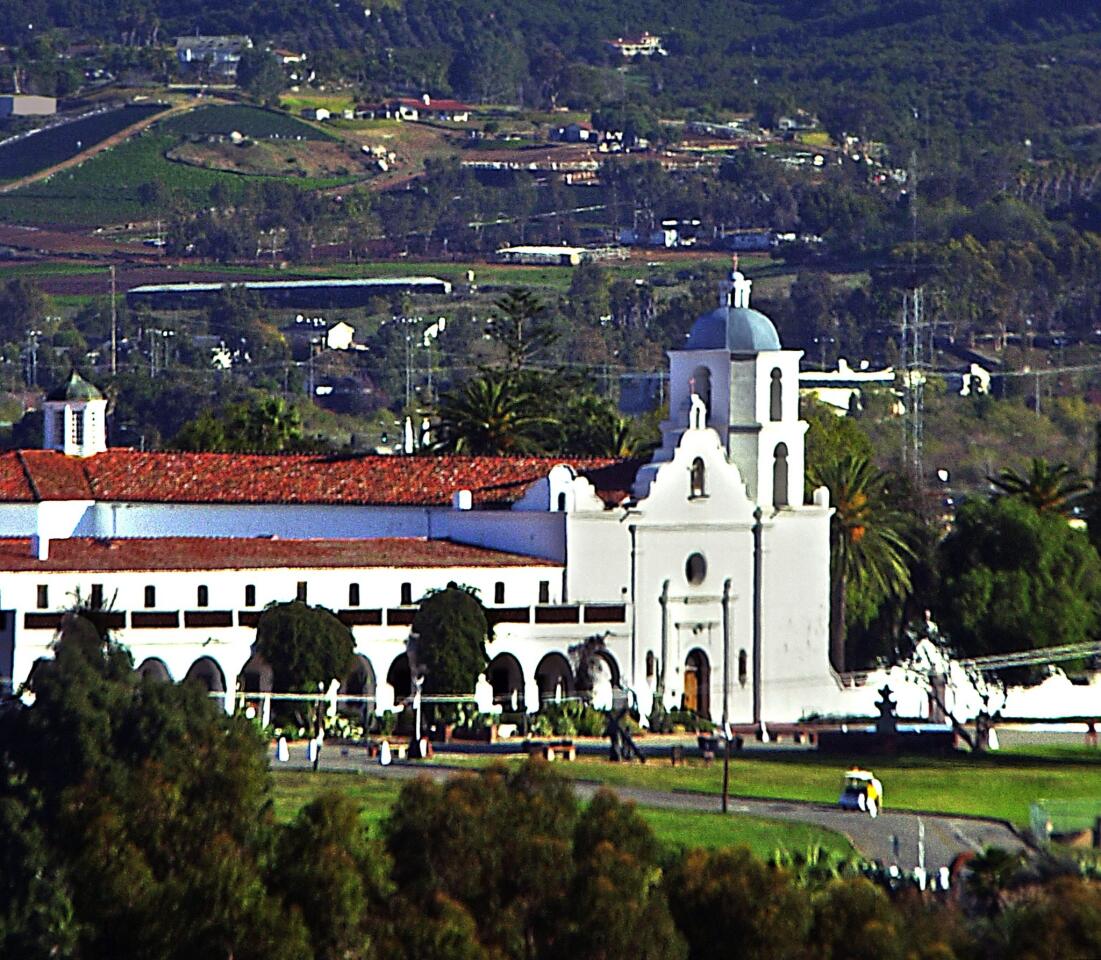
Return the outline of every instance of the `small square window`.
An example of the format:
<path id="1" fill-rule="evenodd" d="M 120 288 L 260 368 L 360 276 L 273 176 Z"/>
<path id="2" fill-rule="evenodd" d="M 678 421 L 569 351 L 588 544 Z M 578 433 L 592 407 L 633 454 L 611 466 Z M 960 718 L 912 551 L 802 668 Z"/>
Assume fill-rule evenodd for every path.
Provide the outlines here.
<path id="1" fill-rule="evenodd" d="M 296 600 L 303 603 L 307 603 L 307 582 L 303 581 L 297 582 L 296 595 Z"/>
<path id="2" fill-rule="evenodd" d="M 47 609 L 49 605 L 48 594 L 48 586 L 44 584 L 37 585 L 37 595 L 36 600 L 38 609 Z"/>
<path id="3" fill-rule="evenodd" d="M 156 606 L 156 587 L 148 584 L 144 589 L 144 607 L 148 609 Z"/>
<path id="4" fill-rule="evenodd" d="M 348 602 L 350 607 L 358 607 L 360 603 L 360 585 L 356 583 L 349 584 Z"/>
<path id="5" fill-rule="evenodd" d="M 412 587 L 411 583 L 406 582 L 401 584 L 400 591 L 400 604 L 403 606 L 407 606 L 412 605 Z"/>
<path id="6" fill-rule="evenodd" d="M 247 607 L 252 607 L 256 606 L 256 589 L 255 585 L 250 584 L 245 586 L 245 600 L 244 605 Z"/>
<path id="7" fill-rule="evenodd" d="M 494 604 L 503 604 L 505 601 L 505 583 L 499 581 L 495 583 L 494 592 Z"/>
<path id="8" fill-rule="evenodd" d="M 539 581 L 538 594 L 538 602 L 541 604 L 548 604 L 550 601 L 550 582 L 545 580 L 543 581 Z"/>
<path id="9" fill-rule="evenodd" d="M 207 585 L 199 585 L 197 591 L 197 607 L 204 608 L 209 605 L 209 591 Z"/>

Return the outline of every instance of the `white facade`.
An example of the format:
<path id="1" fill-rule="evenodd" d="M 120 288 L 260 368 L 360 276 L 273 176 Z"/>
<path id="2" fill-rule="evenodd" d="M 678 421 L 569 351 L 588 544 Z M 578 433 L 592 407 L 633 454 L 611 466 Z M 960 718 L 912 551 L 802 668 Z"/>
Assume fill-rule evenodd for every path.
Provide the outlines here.
<path id="1" fill-rule="evenodd" d="M 47 655 L 58 613 L 96 592 L 116 612 L 118 638 L 132 648 L 136 661 L 156 660 L 161 674 L 180 680 L 199 663 L 214 689 L 246 684 L 256 615 L 268 602 L 300 597 L 335 610 L 351 624 L 364 669 L 377 681 L 378 709 L 386 709 L 404 692 L 385 681 L 395 663 L 401 663 L 414 600 L 451 580 L 475 586 L 496 624 L 488 679 L 497 693 L 535 710 L 542 697 L 575 691 L 578 650 L 586 641 L 601 638 L 600 663 L 607 682 L 649 715 L 654 699 L 738 724 L 789 722 L 814 714 L 873 715 L 878 682 L 838 677 L 828 663 L 830 513 L 828 490 L 804 502 L 804 423 L 798 417 L 799 352 L 783 350 L 769 320 L 749 307 L 750 283 L 736 270 L 722 286 L 718 309 L 700 317 L 683 349 L 670 352 L 670 419 L 662 425 L 663 443 L 648 465 L 463 459 L 364 458 L 373 472 L 357 487 L 346 472 L 316 484 L 323 462 L 303 463 L 278 459 L 241 465 L 258 484 L 273 476 L 281 500 L 246 502 L 255 492 L 242 479 L 228 494 L 212 478 L 188 474 L 188 484 L 158 488 L 150 455 L 164 457 L 164 472 L 200 471 L 198 460 L 184 465 L 169 458 L 182 455 L 133 454 L 136 480 L 126 476 L 126 452 L 111 451 L 102 473 L 92 469 L 100 460 L 62 461 L 86 466 L 88 480 L 52 486 L 32 481 L 44 468 L 29 451 L 0 458 L 0 536 L 30 538 L 0 571 L 0 674 L 8 664 L 18 686 L 38 657 Z M 344 563 L 330 569 L 297 560 L 293 543 L 282 567 L 233 566 L 208 557 L 197 569 L 107 570 L 67 562 L 68 538 L 96 538 L 99 550 L 128 549 L 128 538 L 273 538 L 304 543 L 419 538 L 446 555 L 447 543 L 506 552 L 460 568 L 444 563 L 396 566 Z M 893 673 L 889 681 L 907 711 L 925 714 L 925 689 L 915 678 Z M 173 613 L 175 618 L 149 618 L 146 611 Z M 104 442 L 85 430 L 84 445 Z M 232 470 L 233 461 L 217 461 L 216 470 Z"/>

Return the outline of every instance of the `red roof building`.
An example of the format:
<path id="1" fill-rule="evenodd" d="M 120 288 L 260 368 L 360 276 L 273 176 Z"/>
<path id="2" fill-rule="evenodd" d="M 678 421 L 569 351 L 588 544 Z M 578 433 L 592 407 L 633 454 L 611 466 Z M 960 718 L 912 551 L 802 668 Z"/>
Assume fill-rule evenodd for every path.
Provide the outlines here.
<path id="1" fill-rule="evenodd" d="M 470 490 L 473 507 L 506 509 L 518 501 L 532 484 L 545 477 L 556 464 L 565 462 L 591 481 L 609 507 L 626 499 L 641 461 L 590 458 L 567 461 L 537 457 L 270 455 L 172 452 L 145 452 L 116 448 L 82 459 L 47 450 L 23 450 L 0 453 L 0 503 L 28 503 L 53 500 L 90 500 L 120 502 L 201 504 L 277 504 L 391 506 L 449 506 L 456 492 Z"/>
<path id="2" fill-rule="evenodd" d="M 471 567 L 532 567 L 555 566 L 546 560 L 447 541 L 397 537 L 364 539 L 298 539 L 222 537 L 70 538 L 53 542 L 48 559 L 35 559 L 30 538 L 0 538 L 0 570 L 11 572 L 132 572 L 286 569 L 454 568 Z"/>

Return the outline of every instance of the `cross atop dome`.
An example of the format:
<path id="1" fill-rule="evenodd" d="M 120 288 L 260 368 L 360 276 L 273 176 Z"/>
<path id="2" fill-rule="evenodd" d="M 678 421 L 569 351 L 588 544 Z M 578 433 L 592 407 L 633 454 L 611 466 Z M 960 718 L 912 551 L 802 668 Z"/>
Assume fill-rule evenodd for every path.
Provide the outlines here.
<path id="1" fill-rule="evenodd" d="M 728 278 L 724 278 L 719 285 L 719 308 L 750 309 L 750 295 L 752 284 L 738 269 L 738 254 L 734 253 L 732 257 L 732 268 Z"/>

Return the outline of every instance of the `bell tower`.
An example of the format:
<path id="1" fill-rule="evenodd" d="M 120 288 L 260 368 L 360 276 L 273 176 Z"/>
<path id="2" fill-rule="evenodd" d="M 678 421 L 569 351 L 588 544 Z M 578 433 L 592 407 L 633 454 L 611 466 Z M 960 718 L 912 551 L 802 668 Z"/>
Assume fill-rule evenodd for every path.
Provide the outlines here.
<path id="1" fill-rule="evenodd" d="M 72 456 L 88 457 L 106 450 L 106 415 L 107 401 L 97 388 L 73 369 L 67 380 L 48 395 L 43 403 L 44 417 L 43 447 Z"/>
<path id="2" fill-rule="evenodd" d="M 738 467 L 750 497 L 764 509 L 798 506 L 803 502 L 804 470 L 804 437 L 808 425 L 799 419 L 798 372 L 802 351 L 783 350 L 776 329 L 768 317 L 749 306 L 752 282 L 737 270 L 736 266 L 719 284 L 719 305 L 697 319 L 683 348 L 670 351 L 670 417 L 662 424 L 663 446 L 655 453 L 654 462 L 669 460 L 688 424 L 694 396 L 699 398 L 705 409 L 705 424 L 719 434 L 729 460 Z"/>

